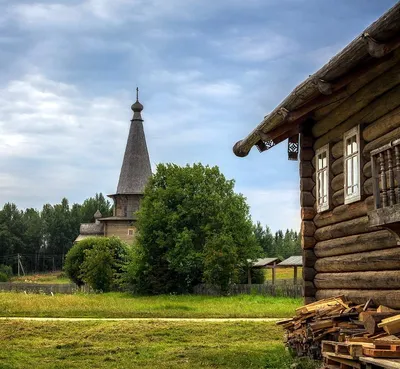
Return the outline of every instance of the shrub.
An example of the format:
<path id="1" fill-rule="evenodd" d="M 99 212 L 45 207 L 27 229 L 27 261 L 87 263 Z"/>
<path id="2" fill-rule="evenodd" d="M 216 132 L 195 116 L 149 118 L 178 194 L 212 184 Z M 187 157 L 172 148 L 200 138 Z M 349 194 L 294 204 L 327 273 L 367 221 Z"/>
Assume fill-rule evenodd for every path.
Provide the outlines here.
<path id="1" fill-rule="evenodd" d="M 5 275 L 9 278 L 13 276 L 13 274 L 12 267 L 8 265 L 0 264 L 0 273 L 6 274 Z"/>
<path id="2" fill-rule="evenodd" d="M 0 271 L 0 282 L 6 282 L 10 279 L 9 278 L 5 273 Z"/>
<path id="3" fill-rule="evenodd" d="M 121 279 L 124 267 L 128 260 L 128 248 L 119 238 L 113 237 L 109 238 L 103 237 L 90 237 L 79 242 L 72 247 L 66 256 L 64 270 L 70 279 L 80 286 L 87 282 L 94 290 L 106 292 L 117 287 Z"/>

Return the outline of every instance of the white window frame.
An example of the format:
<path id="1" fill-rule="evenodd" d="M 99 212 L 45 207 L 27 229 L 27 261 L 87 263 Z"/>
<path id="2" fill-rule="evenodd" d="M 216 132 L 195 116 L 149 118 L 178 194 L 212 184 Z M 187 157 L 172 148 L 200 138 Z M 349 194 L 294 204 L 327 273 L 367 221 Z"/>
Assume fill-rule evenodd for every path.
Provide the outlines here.
<path id="1" fill-rule="evenodd" d="M 330 148 L 329 144 L 327 144 L 317 150 L 316 151 L 316 165 L 315 163 L 316 171 L 316 194 L 317 212 L 319 213 L 330 209 L 330 184 L 331 186 L 330 179 Z M 326 190 L 326 194 L 322 194 L 324 198 L 326 195 L 326 201 L 320 203 L 321 196 L 320 189 L 320 183 L 319 176 L 321 172 L 323 177 L 322 176 L 323 183 L 327 183 Z M 326 166 L 322 168 L 319 167 L 320 162 L 319 160 L 319 156 L 325 153 L 326 159 Z"/>
<path id="2" fill-rule="evenodd" d="M 362 183 L 361 178 L 361 157 L 360 134 L 360 127 L 359 125 L 344 133 L 343 139 L 343 156 L 344 178 L 344 203 L 348 204 L 362 200 L 361 199 L 361 187 Z M 357 191 L 352 193 L 353 194 L 348 194 L 348 177 L 347 162 L 356 157 L 357 169 L 357 176 L 354 175 L 353 164 L 351 164 L 353 173 L 352 176 L 352 181 L 354 182 L 354 178 L 358 178 L 358 183 L 354 183 L 352 184 L 353 188 L 355 184 L 357 185 Z M 347 154 L 347 140 L 355 136 L 356 137 L 357 151 L 356 153 Z"/>

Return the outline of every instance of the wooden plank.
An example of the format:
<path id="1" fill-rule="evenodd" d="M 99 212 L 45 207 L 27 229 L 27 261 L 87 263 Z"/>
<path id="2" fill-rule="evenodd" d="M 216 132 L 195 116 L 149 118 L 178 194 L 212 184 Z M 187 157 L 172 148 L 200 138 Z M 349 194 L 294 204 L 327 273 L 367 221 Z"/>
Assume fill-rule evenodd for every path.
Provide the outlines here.
<path id="1" fill-rule="evenodd" d="M 363 347 L 363 354 L 366 356 L 373 357 L 384 358 L 388 357 L 389 358 L 393 357 L 400 358 L 400 351 L 385 350 L 381 349 L 376 349 L 367 347 Z"/>
<path id="2" fill-rule="evenodd" d="M 360 357 L 359 360 L 364 363 L 367 363 L 372 364 L 381 368 L 388 369 L 400 369 L 400 360 L 396 359 L 390 360 L 386 359 L 377 359 L 370 357 Z"/>

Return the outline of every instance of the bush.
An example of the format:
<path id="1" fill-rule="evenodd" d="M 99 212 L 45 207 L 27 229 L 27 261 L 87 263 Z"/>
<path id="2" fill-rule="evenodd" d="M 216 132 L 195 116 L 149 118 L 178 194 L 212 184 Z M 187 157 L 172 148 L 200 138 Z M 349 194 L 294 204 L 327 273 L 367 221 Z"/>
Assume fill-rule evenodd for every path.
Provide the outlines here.
<path id="1" fill-rule="evenodd" d="M 0 264 L 0 273 L 2 273 L 6 275 L 8 279 L 13 276 L 13 274 L 12 267 L 8 265 Z"/>
<path id="2" fill-rule="evenodd" d="M 0 282 L 7 282 L 9 279 L 9 277 L 4 273 L 0 271 Z"/>
<path id="3" fill-rule="evenodd" d="M 265 282 L 265 278 L 264 269 L 256 269 L 252 268 L 251 271 L 251 283 L 254 284 L 262 284 Z M 239 279 L 239 283 L 243 284 L 247 284 L 248 282 L 248 266 L 244 267 L 240 270 Z"/>
<path id="4" fill-rule="evenodd" d="M 128 248 L 119 238 L 113 237 L 109 238 L 103 237 L 90 237 L 79 242 L 72 247 L 66 256 L 64 270 L 70 279 L 80 286 L 86 283 L 96 291 L 107 292 L 117 287 L 120 282 L 124 267 L 128 260 Z"/>

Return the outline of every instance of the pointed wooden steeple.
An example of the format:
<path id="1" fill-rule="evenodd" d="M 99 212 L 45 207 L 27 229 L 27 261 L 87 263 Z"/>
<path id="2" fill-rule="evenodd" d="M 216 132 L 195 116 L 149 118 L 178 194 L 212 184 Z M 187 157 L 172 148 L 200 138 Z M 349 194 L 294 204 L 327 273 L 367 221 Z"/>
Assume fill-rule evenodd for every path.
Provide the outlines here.
<path id="1" fill-rule="evenodd" d="M 143 125 L 143 120 L 141 114 L 143 107 L 138 98 L 138 87 L 137 89 L 136 102 L 131 107 L 133 113 L 133 117 L 131 121 L 130 129 L 122 165 L 116 194 L 143 194 L 145 186 L 151 174 L 151 168 L 144 130 Z"/>

